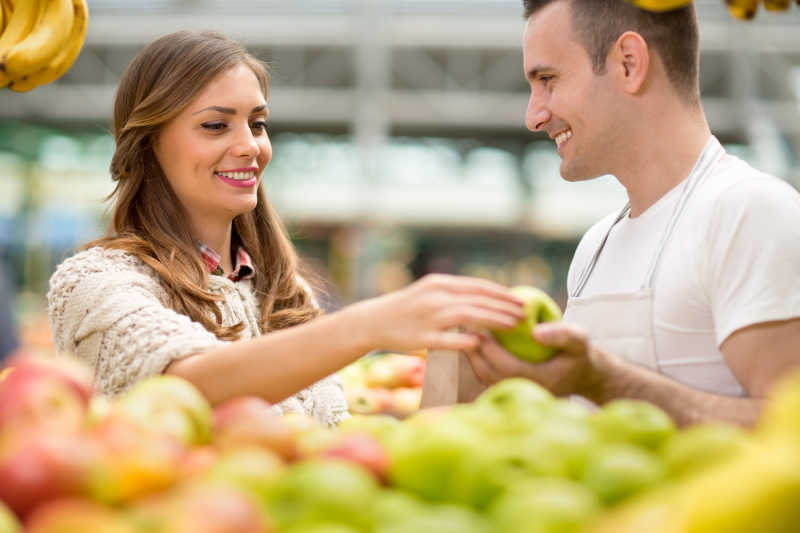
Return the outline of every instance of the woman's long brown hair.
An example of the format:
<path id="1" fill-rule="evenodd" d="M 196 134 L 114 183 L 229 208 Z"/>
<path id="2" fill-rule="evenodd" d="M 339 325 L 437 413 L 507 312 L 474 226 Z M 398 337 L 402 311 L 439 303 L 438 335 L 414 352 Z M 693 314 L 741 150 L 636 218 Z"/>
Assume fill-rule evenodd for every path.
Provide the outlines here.
<path id="1" fill-rule="evenodd" d="M 123 74 L 115 97 L 113 130 L 116 146 L 109 170 L 117 185 L 109 197 L 114 199 L 112 220 L 106 236 L 86 245 L 124 250 L 138 257 L 159 275 L 169 296 L 171 308 L 200 323 L 220 339 L 237 340 L 245 325 L 223 326 L 221 313 L 217 303 L 223 298 L 208 291 L 209 274 L 191 233 L 183 207 L 166 179 L 154 153 L 153 144 L 163 126 L 182 111 L 206 84 L 219 74 L 240 64 L 246 64 L 255 73 L 265 97 L 268 89 L 268 74 L 266 66 L 233 41 L 218 33 L 181 31 L 161 37 L 140 50 Z M 321 313 L 298 279 L 300 264 L 297 254 L 278 215 L 267 201 L 261 185 L 255 210 L 235 217 L 232 232 L 252 257 L 255 269 L 254 287 L 261 306 L 260 328 L 263 333 L 305 322 Z"/>

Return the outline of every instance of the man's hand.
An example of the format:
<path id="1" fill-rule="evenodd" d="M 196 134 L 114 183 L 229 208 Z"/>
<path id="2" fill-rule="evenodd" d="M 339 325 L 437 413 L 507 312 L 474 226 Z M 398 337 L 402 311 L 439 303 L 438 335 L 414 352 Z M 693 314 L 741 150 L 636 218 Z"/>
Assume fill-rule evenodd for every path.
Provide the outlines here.
<path id="1" fill-rule="evenodd" d="M 559 350 L 550 360 L 539 363 L 532 363 L 522 360 L 511 354 L 503 348 L 489 335 L 482 335 L 482 342 L 476 349 L 466 352 L 469 361 L 478 378 L 488 386 L 508 377 L 525 377 L 540 384 L 559 397 L 577 393 L 590 398 L 600 397 L 604 382 L 600 368 L 609 355 L 593 347 L 586 332 L 577 326 L 561 322 L 538 324 L 533 331 L 534 338 L 543 344 L 555 347 Z"/>

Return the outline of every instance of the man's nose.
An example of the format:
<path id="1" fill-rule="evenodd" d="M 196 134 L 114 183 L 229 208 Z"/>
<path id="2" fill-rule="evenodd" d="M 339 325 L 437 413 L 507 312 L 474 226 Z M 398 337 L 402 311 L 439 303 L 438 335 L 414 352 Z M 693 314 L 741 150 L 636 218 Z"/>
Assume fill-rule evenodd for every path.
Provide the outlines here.
<path id="1" fill-rule="evenodd" d="M 532 91 L 529 100 L 525 118 L 526 127 L 531 131 L 540 131 L 550 118 L 550 113 L 547 107 L 546 102 L 543 98 Z"/>

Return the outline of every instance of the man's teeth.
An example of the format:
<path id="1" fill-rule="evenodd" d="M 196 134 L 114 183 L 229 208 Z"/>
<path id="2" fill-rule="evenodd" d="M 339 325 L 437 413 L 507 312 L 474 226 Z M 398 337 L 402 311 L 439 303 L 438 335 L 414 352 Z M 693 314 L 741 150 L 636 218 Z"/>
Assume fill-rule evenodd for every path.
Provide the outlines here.
<path id="1" fill-rule="evenodd" d="M 555 141 L 557 145 L 557 147 L 559 147 L 565 142 L 572 137 L 572 130 L 568 130 L 561 133 L 555 137 Z"/>
<path id="2" fill-rule="evenodd" d="M 242 181 L 249 180 L 255 177 L 255 172 L 249 171 L 247 172 L 216 172 L 216 174 L 229 179 L 238 180 Z"/>

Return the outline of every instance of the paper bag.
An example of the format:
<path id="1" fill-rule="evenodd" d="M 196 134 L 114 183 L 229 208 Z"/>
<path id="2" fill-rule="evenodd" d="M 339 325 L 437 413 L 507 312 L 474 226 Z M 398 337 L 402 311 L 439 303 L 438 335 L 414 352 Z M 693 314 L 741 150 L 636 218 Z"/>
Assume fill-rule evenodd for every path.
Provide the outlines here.
<path id="1" fill-rule="evenodd" d="M 433 350 L 428 352 L 421 404 L 421 408 L 433 407 L 473 401 L 486 387 L 479 381 L 467 359 L 466 355 L 457 351 Z"/>

